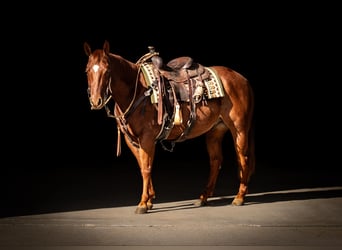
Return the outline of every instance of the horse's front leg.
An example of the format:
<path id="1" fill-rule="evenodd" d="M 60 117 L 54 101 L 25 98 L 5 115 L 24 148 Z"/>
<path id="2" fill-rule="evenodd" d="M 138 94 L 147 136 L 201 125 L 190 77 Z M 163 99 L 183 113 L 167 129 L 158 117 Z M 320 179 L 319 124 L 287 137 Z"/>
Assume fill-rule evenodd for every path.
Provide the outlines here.
<path id="1" fill-rule="evenodd" d="M 152 182 L 152 170 L 154 151 L 154 147 L 148 154 L 143 148 L 139 148 L 138 151 L 139 158 L 138 163 L 140 168 L 142 179 L 142 192 L 141 199 L 135 211 L 135 213 L 140 214 L 146 213 L 149 209 L 152 209 L 153 205 L 153 200 L 155 197 L 155 193 Z"/>
<path id="2" fill-rule="evenodd" d="M 147 209 L 150 210 L 153 208 L 153 200 L 155 197 L 155 193 L 152 181 L 152 178 L 151 175 L 149 179 L 150 181 L 148 188 L 148 197 L 149 197 L 147 201 Z"/>
<path id="3" fill-rule="evenodd" d="M 155 197 L 155 192 L 152 181 L 152 168 L 155 151 L 155 146 L 154 142 L 147 143 L 143 144 L 139 147 L 133 146 L 127 139 L 126 141 L 129 147 L 133 153 L 137 161 L 140 168 L 142 179 L 142 190 L 141 199 L 134 213 L 141 214 L 146 213 L 150 209 L 152 209 L 153 205 L 153 200 Z"/>

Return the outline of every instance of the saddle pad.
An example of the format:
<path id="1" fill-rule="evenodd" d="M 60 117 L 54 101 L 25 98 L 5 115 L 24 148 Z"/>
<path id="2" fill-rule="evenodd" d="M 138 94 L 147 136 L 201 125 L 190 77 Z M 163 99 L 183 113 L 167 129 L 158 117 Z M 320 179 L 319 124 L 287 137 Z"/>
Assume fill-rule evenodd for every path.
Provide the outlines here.
<path id="1" fill-rule="evenodd" d="M 151 101 L 153 104 L 158 103 L 158 93 L 156 85 L 158 80 L 156 75 L 154 72 L 153 68 L 154 66 L 150 63 L 144 62 L 141 66 L 142 71 L 146 82 L 148 87 L 151 87 L 152 91 L 151 97 Z"/>
<path id="2" fill-rule="evenodd" d="M 223 97 L 224 96 L 224 92 L 220 78 L 219 78 L 213 68 L 205 67 L 209 72 L 209 76 L 208 78 L 203 80 L 206 89 L 205 94 L 208 99 Z M 152 91 L 151 98 L 151 103 L 155 104 L 158 103 L 158 95 L 157 82 L 158 80 L 156 75 L 154 72 L 153 68 L 154 68 L 153 64 L 145 62 L 141 66 L 142 71 L 146 81 L 148 87 L 151 87 Z"/>
<path id="3" fill-rule="evenodd" d="M 205 92 L 208 99 L 223 97 L 224 96 L 224 92 L 220 78 L 219 78 L 213 68 L 206 67 L 210 74 L 209 78 L 203 80 L 204 83 L 207 91 Z"/>

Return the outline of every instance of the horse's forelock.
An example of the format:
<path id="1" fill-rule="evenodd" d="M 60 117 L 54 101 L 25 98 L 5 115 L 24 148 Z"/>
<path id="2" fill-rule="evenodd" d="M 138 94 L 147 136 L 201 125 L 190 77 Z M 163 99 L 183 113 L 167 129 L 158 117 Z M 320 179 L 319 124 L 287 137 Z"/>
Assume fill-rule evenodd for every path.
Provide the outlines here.
<path id="1" fill-rule="evenodd" d="M 101 67 L 107 68 L 109 64 L 109 58 L 107 54 L 102 50 L 95 50 L 91 55 L 89 58 L 87 68 L 88 69 L 94 65 L 96 64 L 100 66 Z"/>

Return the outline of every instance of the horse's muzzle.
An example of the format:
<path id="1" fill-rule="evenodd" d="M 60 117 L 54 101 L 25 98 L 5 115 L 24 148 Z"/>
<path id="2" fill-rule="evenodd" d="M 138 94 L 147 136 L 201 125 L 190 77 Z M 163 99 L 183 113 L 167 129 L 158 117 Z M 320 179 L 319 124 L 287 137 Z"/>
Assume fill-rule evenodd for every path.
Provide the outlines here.
<path id="1" fill-rule="evenodd" d="M 101 98 L 96 101 L 98 102 L 94 102 L 89 98 L 90 104 L 91 106 L 91 110 L 98 110 L 102 108 L 103 108 L 104 104 L 104 103 Z"/>

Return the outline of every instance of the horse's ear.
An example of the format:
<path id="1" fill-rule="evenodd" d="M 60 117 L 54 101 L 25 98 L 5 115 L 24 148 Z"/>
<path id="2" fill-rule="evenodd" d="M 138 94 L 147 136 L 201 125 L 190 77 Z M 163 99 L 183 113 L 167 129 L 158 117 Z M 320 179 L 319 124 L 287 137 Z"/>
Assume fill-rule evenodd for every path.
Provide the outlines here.
<path id="1" fill-rule="evenodd" d="M 88 43 L 86 41 L 84 44 L 84 50 L 86 55 L 89 56 L 91 55 L 91 49 Z"/>
<path id="2" fill-rule="evenodd" d="M 107 55 L 109 53 L 110 47 L 109 43 L 106 39 L 103 46 L 103 49 Z"/>

